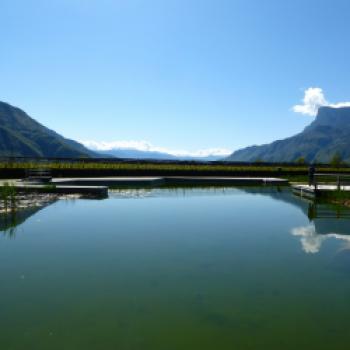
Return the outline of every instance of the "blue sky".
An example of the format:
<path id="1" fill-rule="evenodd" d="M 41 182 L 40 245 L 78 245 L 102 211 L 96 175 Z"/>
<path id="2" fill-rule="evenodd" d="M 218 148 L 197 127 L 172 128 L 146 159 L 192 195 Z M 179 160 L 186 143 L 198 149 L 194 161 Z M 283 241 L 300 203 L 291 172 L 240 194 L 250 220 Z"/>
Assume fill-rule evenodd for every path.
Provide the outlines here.
<path id="1" fill-rule="evenodd" d="M 43 124 L 70 138 L 119 143 L 133 141 L 136 146 L 140 142 L 164 149 L 192 151 L 216 148 L 232 150 L 248 145 L 265 143 L 297 133 L 311 121 L 313 117 L 292 111 L 293 106 L 300 103 L 307 87 L 322 88 L 328 102 L 334 103 L 350 100 L 349 38 L 350 32 L 348 21 L 350 2 L 339 0 L 92 0 L 1 0 L 0 5 L 1 22 L 0 69 L 0 99 L 22 108 Z"/>

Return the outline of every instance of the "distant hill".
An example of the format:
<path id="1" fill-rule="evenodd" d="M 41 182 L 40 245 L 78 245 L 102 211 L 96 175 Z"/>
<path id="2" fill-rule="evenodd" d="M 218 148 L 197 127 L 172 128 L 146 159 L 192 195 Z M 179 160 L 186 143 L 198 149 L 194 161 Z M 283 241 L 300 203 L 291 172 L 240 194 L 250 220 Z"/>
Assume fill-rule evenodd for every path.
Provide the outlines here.
<path id="1" fill-rule="evenodd" d="M 293 162 L 303 156 L 307 162 L 329 162 L 335 154 L 339 154 L 344 161 L 350 162 L 350 107 L 337 108 L 327 107 L 321 107 L 314 121 L 300 133 L 294 136 L 268 144 L 257 146 L 252 146 L 238 150 L 224 160 L 231 161 L 247 161 L 252 162 L 256 161 L 277 162 Z"/>
<path id="2" fill-rule="evenodd" d="M 99 151 L 95 151 L 103 156 L 102 155 L 113 157 L 121 158 L 140 159 L 148 159 L 169 160 L 174 160 L 177 158 L 167 153 L 156 152 L 152 151 L 144 151 L 133 149 L 112 149 L 114 150 Z"/>
<path id="3" fill-rule="evenodd" d="M 51 157 L 70 157 L 74 158 L 82 157 L 97 156 L 94 152 L 86 148 L 78 142 L 65 138 L 42 125 L 33 119 L 22 110 L 4 102 L 0 102 L 0 156 Z"/>
<path id="4" fill-rule="evenodd" d="M 98 153 L 102 156 L 108 156 L 120 158 L 140 159 L 159 160 L 191 160 L 212 161 L 221 159 L 221 156 L 194 157 L 188 156 L 177 156 L 167 153 L 163 152 L 149 151 L 145 151 L 133 149 L 115 149 L 111 150 L 107 150 L 102 152 L 98 151 Z"/>

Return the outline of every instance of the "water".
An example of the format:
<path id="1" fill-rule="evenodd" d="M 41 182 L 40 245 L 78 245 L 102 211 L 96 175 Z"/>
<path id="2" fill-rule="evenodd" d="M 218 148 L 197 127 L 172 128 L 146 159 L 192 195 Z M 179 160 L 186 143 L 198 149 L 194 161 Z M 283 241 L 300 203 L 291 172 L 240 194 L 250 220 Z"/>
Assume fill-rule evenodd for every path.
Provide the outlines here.
<path id="1" fill-rule="evenodd" d="M 40 210 L 30 210 L 17 218 L 17 227 L 10 228 L 11 222 L 0 221 L 0 323 L 0 350 L 39 349 L 167 350 L 178 349 L 347 349 L 350 342 L 350 235 L 349 211 L 320 204 L 314 206 L 292 195 L 289 191 L 270 188 L 208 188 L 193 189 L 124 190 L 113 192 L 108 200 L 58 201 Z"/>

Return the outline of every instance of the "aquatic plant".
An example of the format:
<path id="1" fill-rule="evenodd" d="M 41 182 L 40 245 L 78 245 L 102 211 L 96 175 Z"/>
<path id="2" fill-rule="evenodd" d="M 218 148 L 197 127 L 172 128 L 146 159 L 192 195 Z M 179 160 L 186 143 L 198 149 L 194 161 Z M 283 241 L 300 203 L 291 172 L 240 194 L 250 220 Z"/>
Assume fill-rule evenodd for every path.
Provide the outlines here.
<path id="1" fill-rule="evenodd" d="M 0 195 L 3 206 L 5 212 L 11 211 L 12 212 L 16 210 L 17 208 L 17 201 L 16 194 L 17 192 L 15 186 L 7 182 L 5 182 L 0 188 Z"/>

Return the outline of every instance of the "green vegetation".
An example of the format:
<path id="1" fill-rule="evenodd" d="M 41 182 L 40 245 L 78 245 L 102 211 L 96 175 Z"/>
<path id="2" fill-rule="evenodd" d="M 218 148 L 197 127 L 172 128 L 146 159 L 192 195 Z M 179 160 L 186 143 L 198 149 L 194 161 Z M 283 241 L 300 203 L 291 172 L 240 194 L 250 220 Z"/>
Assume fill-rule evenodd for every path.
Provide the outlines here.
<path id="1" fill-rule="evenodd" d="M 349 136 L 350 130 L 350 108 L 339 108 L 323 107 L 318 110 L 318 114 L 315 120 L 300 133 L 291 137 L 259 146 L 251 146 L 236 151 L 230 156 L 226 160 L 235 161 L 253 161 L 256 159 L 263 159 L 267 162 L 294 161 L 300 157 L 304 157 L 308 162 L 313 163 L 317 161 L 325 163 L 330 161 L 330 156 L 337 152 L 342 155 L 343 161 L 350 162 L 350 140 Z"/>
<path id="2" fill-rule="evenodd" d="M 13 212 L 17 209 L 16 192 L 16 188 L 12 185 L 6 182 L 3 186 L 0 187 L 0 192 L 1 200 L 3 203 L 3 207 L 6 213 L 10 211 Z"/>
<path id="3" fill-rule="evenodd" d="M 202 164 L 166 163 L 140 163 L 96 162 L 91 162 L 77 161 L 75 162 L 49 162 L 45 163 L 45 168 L 52 171 L 57 170 L 113 170 L 117 172 L 138 171 L 141 173 L 149 171 L 162 173 L 165 172 L 174 172 L 174 176 L 178 172 L 184 172 L 195 173 L 208 172 L 215 176 L 216 173 L 227 173 L 228 177 L 232 173 L 285 173 L 294 174 L 303 172 L 307 175 L 308 167 L 304 165 L 300 166 L 287 166 L 283 167 L 279 166 L 267 166 L 262 164 L 246 165 L 212 164 Z M 15 163 L 11 162 L 0 162 L 0 169 L 29 169 L 42 168 L 42 163 L 30 162 L 19 162 Z M 349 169 L 345 169 L 350 173 L 350 167 Z M 331 171 L 329 168 L 327 171 Z"/>
<path id="4" fill-rule="evenodd" d="M 344 191 L 338 190 L 340 191 L 331 191 L 322 193 L 322 197 L 318 200 L 328 204 L 331 203 L 335 205 L 345 206 L 350 207 L 350 194 L 348 191 Z"/>
<path id="5" fill-rule="evenodd" d="M 218 170 L 229 171 L 264 171 L 273 172 L 279 170 L 286 172 L 308 171 L 308 165 L 288 165 L 284 166 L 278 165 L 274 166 L 261 164 L 247 165 L 240 165 L 220 163 L 221 164 L 171 163 L 133 162 L 132 163 L 122 162 L 105 162 L 99 161 L 95 162 L 79 160 L 74 162 L 45 162 L 45 169 L 51 170 L 72 169 L 103 169 L 126 170 L 143 170 L 147 169 L 164 170 L 189 170 L 200 171 L 205 170 L 214 172 Z M 15 169 L 39 169 L 43 168 L 43 163 L 39 162 L 0 162 L 0 169 L 10 168 Z M 331 172 L 336 169 L 330 167 L 320 167 L 316 170 Z M 350 174 L 350 167 L 344 167 L 341 170 Z"/>
<path id="6" fill-rule="evenodd" d="M 339 152 L 336 152 L 331 159 L 330 163 L 331 165 L 331 166 L 339 168 L 337 167 L 340 167 L 343 163 L 343 161 L 341 155 L 340 156 Z"/>
<path id="7" fill-rule="evenodd" d="M 335 190 L 333 191 L 326 191 L 322 192 L 322 196 L 321 199 L 324 200 L 330 200 L 328 199 L 337 200 L 350 200 L 350 195 L 349 191 L 345 191 L 339 190 L 335 191 Z"/>
<path id="8" fill-rule="evenodd" d="M 295 163 L 301 165 L 306 164 L 306 160 L 305 157 L 301 157 L 297 158 L 295 162 L 297 162 Z"/>
<path id="9" fill-rule="evenodd" d="M 73 162 L 45 162 L 45 169 L 50 170 L 54 176 L 59 177 L 79 176 L 83 177 L 96 176 L 193 176 L 252 176 L 283 177 L 293 181 L 307 181 L 308 167 L 306 164 L 299 164 L 284 166 L 278 165 L 274 166 L 261 164 L 243 165 L 235 165 L 222 163 L 218 164 L 175 163 L 129 162 L 131 163 L 117 162 L 107 162 L 97 161 L 95 162 L 80 160 Z M 43 168 L 43 162 L 0 162 L 0 173 L 7 174 L 7 178 L 14 177 L 24 177 L 25 169 L 39 169 Z M 350 167 L 317 167 L 317 173 L 339 173 L 350 174 Z"/>
<path id="10" fill-rule="evenodd" d="M 43 157 L 85 157 L 95 153 L 87 149 L 82 145 L 74 141 L 65 138 L 45 127 L 28 116 L 25 112 L 6 103 L 0 102 L 0 156 L 20 156 Z"/>

